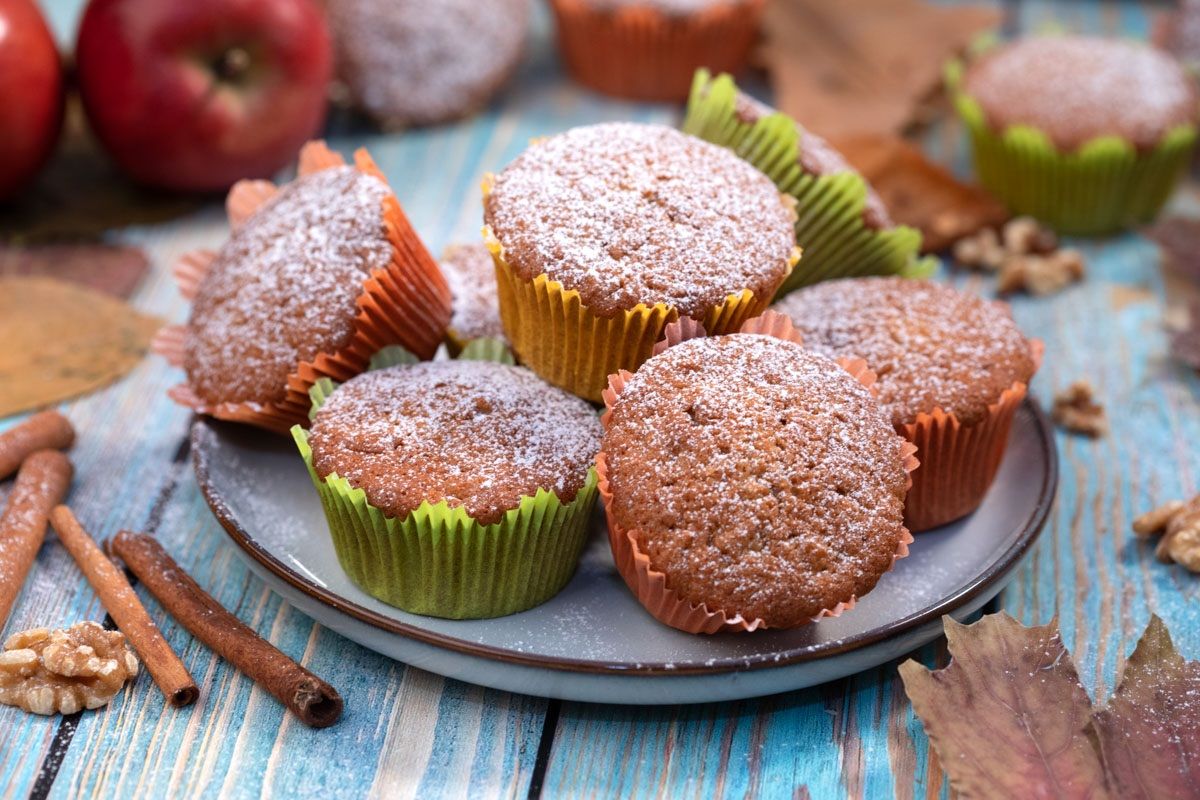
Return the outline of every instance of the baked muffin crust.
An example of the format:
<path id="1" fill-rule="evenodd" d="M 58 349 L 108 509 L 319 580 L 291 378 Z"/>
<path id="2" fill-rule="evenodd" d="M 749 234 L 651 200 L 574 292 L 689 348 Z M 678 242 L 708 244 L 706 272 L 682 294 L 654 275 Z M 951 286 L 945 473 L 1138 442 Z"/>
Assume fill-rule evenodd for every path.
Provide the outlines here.
<path id="1" fill-rule="evenodd" d="M 391 192 L 385 183 L 350 166 L 325 169 L 299 178 L 284 187 L 241 226 L 236 229 L 216 257 L 198 290 L 189 320 L 184 363 L 191 389 L 206 402 L 276 402 L 286 397 L 286 378 L 302 362 L 349 345 L 363 283 L 373 270 L 385 268 L 393 255 L 383 222 L 383 201 Z"/>
<path id="2" fill-rule="evenodd" d="M 836 363 L 787 341 L 752 333 L 688 340 L 650 359 L 632 376 L 613 405 L 603 443 L 612 500 L 608 511 L 620 526 L 631 531 L 654 569 L 666 574 L 668 586 L 690 602 L 780 627 L 799 625 L 842 602 L 867 593 L 890 566 L 907 534 L 901 519 L 908 478 L 903 468 L 902 439 L 896 434 L 867 389 Z"/>
<path id="3" fill-rule="evenodd" d="M 452 316 L 449 327 L 459 339 L 468 340 L 483 337 L 505 340 L 505 336 L 500 316 L 498 294 L 494 263 L 490 252 L 483 243 L 450 245 L 444 253 L 440 265 L 452 293 Z"/>
<path id="4" fill-rule="evenodd" d="M 405 517 L 425 502 L 447 501 L 453 507 L 463 507 L 472 518 L 484 525 L 497 522 L 524 497 L 543 489 L 554 492 L 564 503 L 571 501 L 582 486 L 599 447 L 600 427 L 596 413 L 583 401 L 546 384 L 526 369 L 484 361 L 456 360 L 401 366 L 364 373 L 339 386 L 315 416 L 309 436 L 314 468 L 322 479 L 335 472 L 365 492 L 369 502 L 391 517 Z"/>
<path id="5" fill-rule="evenodd" d="M 767 177 L 726 149 L 664 126 L 627 123 L 611 123 L 577 128 L 535 143 L 498 175 L 485 203 L 485 220 L 505 249 L 505 260 L 527 282 L 543 274 L 580 294 L 582 303 L 596 315 L 610 317 L 641 304 L 666 303 L 686 316 L 701 317 L 731 294 L 749 288 L 759 297 L 770 297 L 787 274 L 794 245 L 794 210 Z"/>
<path id="6" fill-rule="evenodd" d="M 1017 327 L 1006 305 L 930 281 L 890 277 L 874 277 L 824 282 L 789 294 L 772 307 L 790 317 L 802 334 L 807 348 L 831 357 L 853 356 L 864 359 L 878 377 L 876 388 L 879 400 L 897 426 L 913 422 L 918 414 L 932 412 L 936 407 L 955 415 L 961 424 L 971 425 L 981 421 L 1000 396 L 1016 382 L 1028 383 L 1036 368 L 1029 342 Z"/>
<path id="7" fill-rule="evenodd" d="M 1059 149 L 1071 150 L 1098 136 L 1115 135 L 1134 143 L 1138 148 L 1153 148 L 1176 126 L 1197 121 L 1197 99 L 1193 85 L 1179 63 L 1168 54 L 1146 45 L 1113 39 L 1078 36 L 1034 36 L 1001 45 L 969 65 L 963 84 L 964 91 L 978 102 L 990 127 L 999 130 L 1022 123 L 1043 131 Z"/>

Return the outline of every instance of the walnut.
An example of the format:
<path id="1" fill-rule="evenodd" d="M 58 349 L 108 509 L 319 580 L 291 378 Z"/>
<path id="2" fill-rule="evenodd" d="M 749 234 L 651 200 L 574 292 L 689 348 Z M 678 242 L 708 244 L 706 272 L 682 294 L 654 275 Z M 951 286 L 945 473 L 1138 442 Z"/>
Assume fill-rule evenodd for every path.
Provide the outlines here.
<path id="1" fill-rule="evenodd" d="M 1021 291 L 1040 296 L 1058 292 L 1072 283 L 1082 280 L 1085 274 L 1085 266 L 1081 253 L 1072 249 L 1062 249 L 1047 255 L 1026 254 L 1008 258 L 1001 269 L 997 284 L 997 292 L 1005 294 Z"/>
<path id="2" fill-rule="evenodd" d="M 1171 501 L 1136 518 L 1133 523 L 1134 532 L 1142 539 L 1162 534 L 1155 551 L 1156 558 L 1165 563 L 1177 563 L 1193 572 L 1200 572 L 1200 495 L 1185 503 L 1178 501 Z"/>
<path id="3" fill-rule="evenodd" d="M 954 246 L 953 257 L 956 263 L 963 267 L 986 271 L 995 271 L 1001 267 L 1007 255 L 995 230 L 991 228 L 984 228 L 974 235 L 959 240 Z"/>
<path id="4" fill-rule="evenodd" d="M 1057 250 L 1057 238 L 1051 230 L 1042 226 L 1032 217 L 1024 216 L 1012 219 L 1004 227 L 1002 233 L 1003 248 L 1011 255 L 1049 254 Z"/>
<path id="5" fill-rule="evenodd" d="M 82 622 L 64 630 L 33 629 L 11 635 L 0 652 L 0 703 L 16 706 L 36 714 L 72 714 L 84 709 L 94 709 L 107 704 L 138 671 L 138 662 L 121 632 L 107 630 L 95 622 Z"/>
<path id="6" fill-rule="evenodd" d="M 1093 388 L 1087 381 L 1076 381 L 1064 390 L 1055 395 L 1052 410 L 1052 416 L 1056 423 L 1069 431 L 1086 435 L 1094 438 L 1101 436 L 1107 431 L 1107 422 L 1104 407 L 1095 401 Z"/>

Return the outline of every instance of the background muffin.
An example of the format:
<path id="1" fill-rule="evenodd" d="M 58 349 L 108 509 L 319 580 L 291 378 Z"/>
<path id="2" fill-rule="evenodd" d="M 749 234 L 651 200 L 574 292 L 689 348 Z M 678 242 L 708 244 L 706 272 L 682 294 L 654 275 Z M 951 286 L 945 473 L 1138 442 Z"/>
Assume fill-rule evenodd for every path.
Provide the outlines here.
<path id="1" fill-rule="evenodd" d="M 503 323 L 517 356 L 547 381 L 598 402 L 607 375 L 621 368 L 634 369 L 647 355 L 667 322 L 681 315 L 699 319 L 713 332 L 732 330 L 765 307 L 794 264 L 793 209 L 767 177 L 725 149 L 663 126 L 616 123 L 577 128 L 535 143 L 495 178 L 485 195 L 486 234 L 496 260 Z"/>
<path id="2" fill-rule="evenodd" d="M 382 124 L 391 127 L 439 123 L 461 117 L 482 107 L 513 73 L 525 48 L 531 0 L 325 0 L 334 42 L 338 75 L 346 85 L 354 102 Z"/>
<path id="3" fill-rule="evenodd" d="M 1132 42 L 1081 36 L 1043 36 L 1023 39 L 991 49 L 950 75 L 957 105 L 972 134 L 976 167 L 981 182 L 1017 213 L 1033 215 L 1066 233 L 1102 234 L 1154 218 L 1185 169 L 1196 137 L 1197 99 L 1192 81 L 1178 62 L 1160 50 Z"/>
<path id="4" fill-rule="evenodd" d="M 830 356 L 860 356 L 878 376 L 875 386 L 878 400 L 896 428 L 917 445 L 921 465 L 914 474 L 906 515 L 910 528 L 919 531 L 954 520 L 976 509 L 997 471 L 1006 444 L 1011 420 L 1038 365 L 1039 349 L 1019 331 L 1006 306 L 934 282 L 889 278 L 868 278 L 828 282 L 792 293 L 773 307 L 792 319 L 809 349 Z"/>
<path id="5" fill-rule="evenodd" d="M 736 72 L 743 67 L 756 38 L 765 0 L 550 0 L 556 19 L 559 50 L 571 76 L 587 87 L 609 95 L 638 100 L 677 101 L 686 98 L 694 72 L 703 66 L 718 71 Z"/>
<path id="6" fill-rule="evenodd" d="M 483 338 L 507 342 L 500 316 L 499 303 L 494 264 L 490 252 L 484 243 L 450 245 L 444 252 L 439 264 L 452 293 L 452 314 L 447 333 L 449 343 L 454 351 L 460 350 L 470 341 Z"/>
<path id="7" fill-rule="evenodd" d="M 349 576 L 369 594 L 411 612 L 456 618 L 499 616 L 528 608 L 553 596 L 571 576 L 584 543 L 597 480 L 591 466 L 599 444 L 600 426 L 594 411 L 582 401 L 545 384 L 526 369 L 485 361 L 453 360 L 392 367 L 363 374 L 334 390 L 332 385 L 320 386 L 311 431 L 292 429 L 325 508 L 339 560 Z"/>
<path id="8" fill-rule="evenodd" d="M 634 375 L 626 375 L 610 397 L 601 457 L 602 488 L 618 565 L 628 560 L 627 547 L 648 559 L 648 568 L 665 576 L 665 585 L 687 606 L 697 606 L 756 626 L 787 627 L 799 626 L 868 592 L 911 539 L 902 521 L 909 451 L 864 385 L 833 361 L 791 342 L 763 335 L 744 333 L 687 340 L 648 360 Z M 639 597 L 653 613 L 664 605 L 642 592 Z M 677 616 L 655 613 L 661 621 L 677 625 Z"/>

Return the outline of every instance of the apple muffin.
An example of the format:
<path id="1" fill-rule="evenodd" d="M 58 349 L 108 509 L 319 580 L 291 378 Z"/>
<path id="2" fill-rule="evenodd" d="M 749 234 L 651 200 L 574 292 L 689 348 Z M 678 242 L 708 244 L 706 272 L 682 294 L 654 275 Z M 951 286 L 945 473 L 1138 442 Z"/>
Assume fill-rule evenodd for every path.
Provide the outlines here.
<path id="1" fill-rule="evenodd" d="M 878 376 L 876 395 L 894 427 L 918 446 L 922 466 L 915 472 L 906 515 L 910 527 L 917 532 L 958 519 L 974 510 L 981 502 L 1002 460 L 1012 419 L 1040 362 L 1041 345 L 1023 336 L 1006 305 L 933 282 L 894 278 L 864 278 L 826 282 L 790 294 L 773 307 L 791 318 L 810 350 L 832 357 L 851 355 L 862 358 Z"/>

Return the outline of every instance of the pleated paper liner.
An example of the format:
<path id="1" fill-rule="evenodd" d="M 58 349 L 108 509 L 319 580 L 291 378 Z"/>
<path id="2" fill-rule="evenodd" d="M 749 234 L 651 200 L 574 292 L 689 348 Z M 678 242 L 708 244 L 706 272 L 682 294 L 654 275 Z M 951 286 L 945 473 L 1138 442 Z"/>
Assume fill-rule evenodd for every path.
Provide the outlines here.
<path id="1" fill-rule="evenodd" d="M 352 581 L 371 596 L 411 613 L 454 619 L 496 618 L 531 608 L 555 596 L 572 577 L 588 536 L 590 519 L 597 493 L 597 470 L 590 468 L 584 485 L 570 502 L 564 503 L 552 492 L 539 489 L 535 495 L 520 498 L 519 505 L 494 524 L 480 525 L 461 507 L 426 502 L 404 518 L 390 517 L 367 501 L 365 492 L 334 473 L 322 479 L 314 469 L 306 431 L 296 424 L 291 431 L 320 497 L 339 562 Z M 323 377 L 312 388 L 312 414 L 316 412 L 335 389 L 334 383 Z M 388 355 L 377 362 L 377 366 L 416 360 L 394 347 Z"/>
<path id="2" fill-rule="evenodd" d="M 623 529 L 610 514 L 612 499 L 605 453 L 597 455 L 598 489 L 606 514 L 609 539 L 616 566 L 626 584 L 649 613 L 662 623 L 692 634 L 739 633 L 768 629 L 768 625 L 759 618 L 749 619 L 688 601 L 671 589 L 665 574 L 653 568 L 648 557 L 640 550 L 634 531 Z M 773 336 L 802 344 L 800 335 L 786 316 L 769 311 L 761 316 L 744 322 L 739 332 Z M 705 336 L 704 328 L 694 321 L 685 318 L 668 326 L 657 353 L 684 340 Z M 609 377 L 608 386 L 604 393 L 605 411 L 600 419 L 607 429 L 612 407 L 633 374 L 623 370 Z M 843 359 L 837 362 L 866 387 L 871 388 L 877 378 L 861 359 Z M 855 605 L 857 598 L 852 596 L 821 612 L 810 620 L 814 622 L 824 617 L 838 616 Z M 910 442 L 904 442 L 901 453 L 905 470 L 910 476 L 919 464 L 915 456 L 916 449 Z M 905 529 L 892 562 L 908 555 L 908 546 L 914 539 Z"/>
<path id="3" fill-rule="evenodd" d="M 1003 392 L 994 404 L 989 405 L 986 417 L 978 423 L 968 426 L 961 424 L 955 415 L 936 408 L 933 412 L 920 414 L 912 424 L 896 426 L 898 431 L 917 447 L 921 463 L 916 471 L 906 500 L 905 523 L 916 534 L 960 519 L 978 508 L 995 478 L 1006 449 L 1013 420 L 1027 394 L 1027 383 L 1017 382 Z M 1040 340 L 1031 340 L 1030 345 L 1036 369 L 1041 362 L 1045 347 Z"/>
<path id="4" fill-rule="evenodd" d="M 797 200 L 796 238 L 804 253 L 802 261 L 780 287 L 777 298 L 800 287 L 830 279 L 877 275 L 929 276 L 936 267 L 936 260 L 918 257 L 921 241 L 920 232 L 904 225 L 877 230 L 868 226 L 862 217 L 867 200 L 867 185 L 862 177 L 852 172 L 818 176 L 805 171 L 800 161 L 800 135 L 795 121 L 778 111 L 751 123 L 740 121 L 736 112 L 737 86 L 728 74 L 714 78 L 703 68 L 694 75 L 683 131 L 728 148 L 769 176 L 780 190 Z"/>
<path id="5" fill-rule="evenodd" d="M 286 433 L 293 424 L 307 422 L 310 403 L 308 391 L 319 378 L 326 377 L 342 382 L 365 370 L 374 352 L 395 343 L 424 358 L 431 358 L 436 351 L 450 318 L 450 291 L 438 267 L 416 235 L 393 193 L 384 200 L 384 226 L 393 253 L 389 265 L 371 272 L 356 303 L 357 311 L 350 341 L 337 352 L 318 354 L 313 360 L 301 362 L 288 377 L 285 398 L 271 403 L 242 402 L 208 403 L 185 383 L 171 388 L 168 396 L 199 413 Z M 241 181 L 233 187 L 226 203 L 232 228 L 237 228 L 278 191 L 267 181 Z M 216 253 L 199 251 L 185 255 L 175 266 L 175 275 L 183 297 L 193 299 Z M 320 142 L 309 142 L 301 151 L 298 171 L 300 175 L 345 164 L 343 159 Z M 182 365 L 187 332 L 186 326 L 170 326 L 155 338 L 154 349 L 176 365 Z M 385 180 L 365 149 L 355 153 L 356 169 Z"/>
<path id="6" fill-rule="evenodd" d="M 1069 153 L 1059 150 L 1045 134 L 1033 127 L 1018 124 L 999 132 L 988 125 L 981 106 L 962 89 L 963 62 L 953 62 L 947 69 L 947 80 L 957 111 L 970 133 L 975 168 L 979 182 L 1015 213 L 1033 216 L 1061 233 L 1080 235 L 1104 235 L 1154 220 L 1187 170 L 1197 139 L 1197 127 L 1192 123 L 1173 128 L 1152 150 L 1139 151 L 1132 143 L 1116 136 L 1098 136 Z"/>
<path id="7" fill-rule="evenodd" d="M 456 358 L 461 357 L 469 348 L 473 348 L 477 352 L 505 352 L 511 360 L 512 354 L 508 342 L 502 338 L 489 336 L 477 337 L 462 336 L 452 328 L 446 330 L 445 343 L 450 356 Z"/>
<path id="8" fill-rule="evenodd" d="M 583 305 L 577 290 L 568 290 L 543 274 L 530 281 L 523 280 L 505 259 L 503 247 L 485 225 L 484 235 L 496 266 L 501 316 L 514 354 L 523 363 L 549 383 L 595 403 L 599 403 L 609 375 L 621 369 L 635 369 L 649 356 L 667 324 L 680 318 L 676 309 L 660 302 L 651 306 L 641 304 L 610 317 L 599 317 Z M 758 297 L 750 289 L 728 295 L 722 303 L 709 310 L 702 324 L 715 334 L 736 331 L 744 321 L 765 311 L 771 297 Z"/>
<path id="9" fill-rule="evenodd" d="M 726 0 L 710 4 L 708 8 L 673 14 L 655 8 L 653 2 L 628 4 L 619 8 L 598 8 L 596 3 L 585 0 L 550 0 L 556 21 L 559 49 L 572 77 L 589 88 L 615 97 L 651 101 L 681 101 L 686 98 L 694 71 L 701 67 L 736 73 L 745 63 L 756 38 L 765 0 Z"/>

